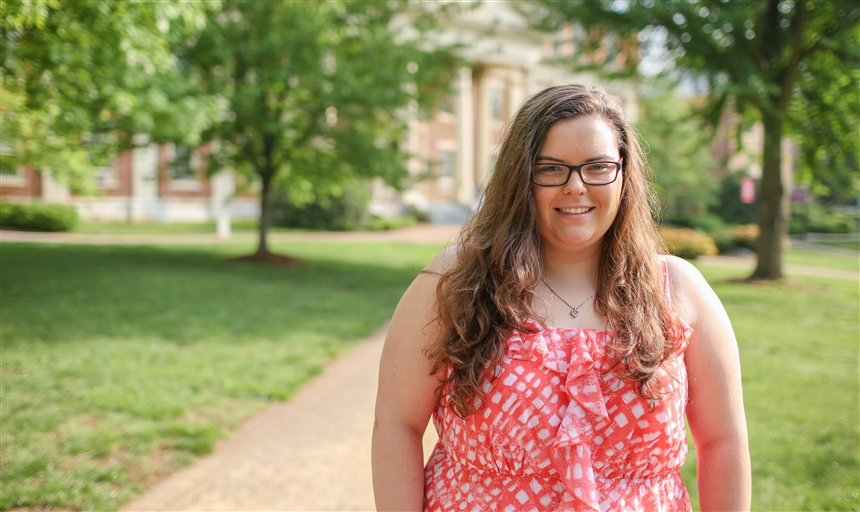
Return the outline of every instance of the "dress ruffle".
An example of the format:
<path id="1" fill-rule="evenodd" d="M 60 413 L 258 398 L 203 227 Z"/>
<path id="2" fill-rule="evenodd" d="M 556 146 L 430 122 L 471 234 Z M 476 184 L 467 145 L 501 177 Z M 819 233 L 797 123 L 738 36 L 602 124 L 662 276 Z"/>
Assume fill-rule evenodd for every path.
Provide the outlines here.
<path id="1" fill-rule="evenodd" d="M 597 489 L 590 450 L 588 443 L 594 435 L 596 424 L 609 422 L 600 386 L 599 365 L 604 353 L 597 341 L 599 337 L 605 336 L 606 332 L 592 329 L 569 330 L 545 329 L 537 324 L 526 325 L 528 332 L 514 331 L 507 341 L 506 352 L 511 359 L 533 360 L 562 376 L 565 392 L 568 397 L 568 403 L 551 449 L 553 464 L 558 471 L 569 493 L 587 507 L 594 510 L 599 510 Z M 569 353 L 551 348 L 562 346 L 559 339 L 547 344 L 547 337 L 563 337 L 571 339 L 565 345 L 575 348 Z"/>
<path id="2" fill-rule="evenodd" d="M 558 471 L 570 495 L 579 502 L 577 508 L 600 510 L 590 445 L 598 428 L 605 428 L 611 421 L 605 406 L 605 402 L 600 383 L 601 364 L 606 356 L 604 347 L 610 331 L 594 329 L 567 329 L 547 328 L 535 322 L 526 322 L 525 331 L 514 330 L 506 342 L 506 355 L 513 360 L 526 360 L 535 362 L 561 376 L 568 402 L 551 449 L 552 463 Z M 675 355 L 682 354 L 686 347 L 693 328 L 681 320 L 672 326 L 670 337 L 675 343 Z M 632 431 L 632 423 L 611 425 L 618 431 Z M 555 347 L 572 347 L 569 353 Z"/>

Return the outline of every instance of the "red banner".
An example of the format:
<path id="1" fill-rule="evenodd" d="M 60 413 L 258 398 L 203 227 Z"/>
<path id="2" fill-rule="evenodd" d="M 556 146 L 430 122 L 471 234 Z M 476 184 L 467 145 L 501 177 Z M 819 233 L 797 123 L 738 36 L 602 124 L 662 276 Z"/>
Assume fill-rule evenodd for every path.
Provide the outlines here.
<path id="1" fill-rule="evenodd" d="M 742 203 L 747 204 L 752 204 L 755 200 L 755 182 L 753 178 L 747 176 L 743 178 L 741 185 L 740 194 L 740 199 Z"/>

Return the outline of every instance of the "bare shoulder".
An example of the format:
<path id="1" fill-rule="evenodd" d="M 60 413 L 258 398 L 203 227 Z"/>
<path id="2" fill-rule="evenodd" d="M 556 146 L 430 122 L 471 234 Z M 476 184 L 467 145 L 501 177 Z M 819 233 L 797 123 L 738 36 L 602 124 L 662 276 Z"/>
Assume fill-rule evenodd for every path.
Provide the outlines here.
<path id="1" fill-rule="evenodd" d="M 669 270 L 670 283 L 674 289 L 703 284 L 708 285 L 701 273 L 693 264 L 686 260 L 676 256 L 669 255 L 662 256 L 665 260 Z"/>
<path id="2" fill-rule="evenodd" d="M 437 289 L 440 277 L 456 263 L 458 246 L 453 246 L 442 251 L 434 257 L 416 277 L 402 297 L 394 313 L 389 332 L 389 339 L 399 337 L 408 342 L 421 338 L 428 333 L 432 334 L 433 329 L 426 328 L 435 324 Z M 427 340 L 423 340 L 422 345 L 426 345 Z M 421 336 L 416 335 L 421 332 Z"/>
<path id="3" fill-rule="evenodd" d="M 428 273 L 442 275 L 453 267 L 457 262 L 459 250 L 459 245 L 455 245 L 445 249 L 439 253 L 425 266 L 424 270 Z"/>
<path id="4" fill-rule="evenodd" d="M 703 308 L 712 307 L 719 303 L 719 299 L 701 273 L 691 262 L 675 256 L 665 255 L 665 260 L 668 268 L 669 280 L 674 305 L 680 315 L 689 323 L 693 324 L 701 313 Z"/>

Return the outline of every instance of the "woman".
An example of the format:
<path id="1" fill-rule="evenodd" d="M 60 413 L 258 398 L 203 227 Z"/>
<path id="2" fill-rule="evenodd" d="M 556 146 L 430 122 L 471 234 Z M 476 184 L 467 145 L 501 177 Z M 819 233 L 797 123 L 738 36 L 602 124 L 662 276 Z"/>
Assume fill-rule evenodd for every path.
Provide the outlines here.
<path id="1" fill-rule="evenodd" d="M 715 294 L 692 264 L 661 253 L 653 225 L 645 159 L 639 141 L 617 104 L 600 89 L 570 85 L 548 88 L 527 100 L 510 124 L 481 208 L 462 231 L 460 245 L 443 251 L 416 277 L 394 313 L 381 360 L 373 444 L 374 492 L 379 510 L 690 510 L 690 501 L 678 471 L 687 456 L 685 415 L 696 447 L 699 498 L 702 510 L 742 510 L 750 508 L 750 472 L 737 346 L 728 317 Z M 424 469 L 421 439 L 431 414 L 440 438 Z"/>

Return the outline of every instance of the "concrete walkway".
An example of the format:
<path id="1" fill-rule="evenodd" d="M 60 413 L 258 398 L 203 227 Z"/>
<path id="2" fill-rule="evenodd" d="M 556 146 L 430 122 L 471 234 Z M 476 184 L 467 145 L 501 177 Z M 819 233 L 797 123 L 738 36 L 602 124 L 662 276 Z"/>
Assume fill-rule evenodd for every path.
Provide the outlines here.
<path id="1" fill-rule="evenodd" d="M 122 508 L 127 511 L 316 510 L 342 511 L 374 510 L 370 464 L 370 447 L 379 360 L 385 333 L 382 329 L 348 355 L 331 364 L 326 371 L 298 392 L 291 401 L 277 404 L 245 423 L 238 432 L 218 446 L 213 454 L 197 460 L 189 467 L 174 474 Z M 432 426 L 425 436 L 425 453 L 428 457 L 436 438 Z"/>

